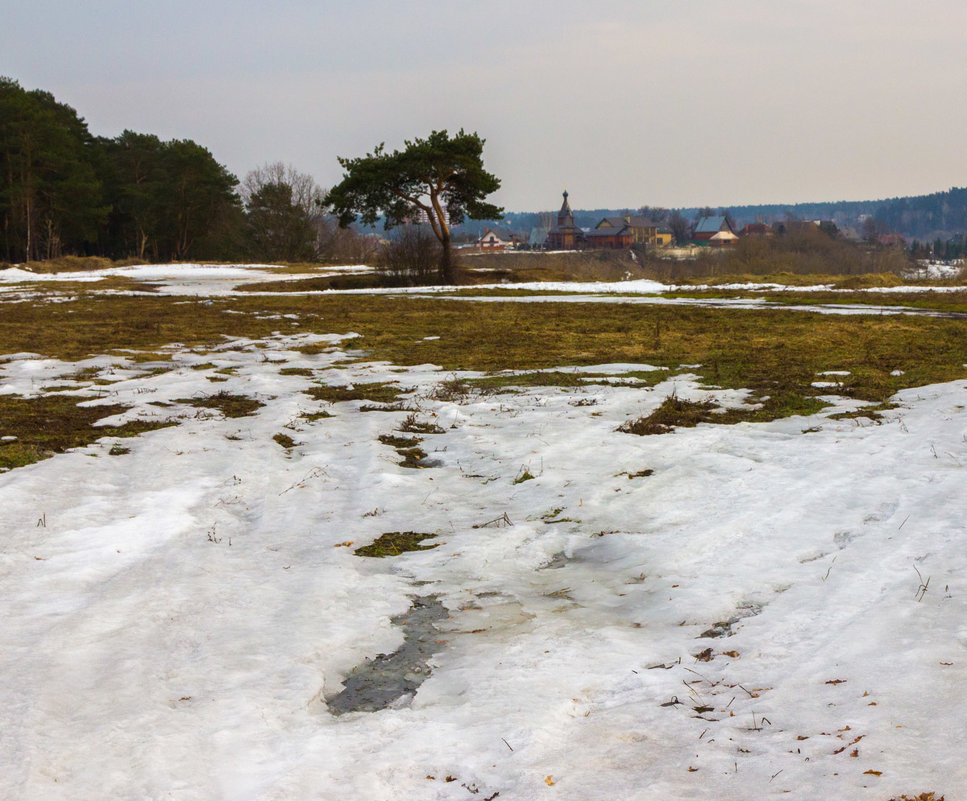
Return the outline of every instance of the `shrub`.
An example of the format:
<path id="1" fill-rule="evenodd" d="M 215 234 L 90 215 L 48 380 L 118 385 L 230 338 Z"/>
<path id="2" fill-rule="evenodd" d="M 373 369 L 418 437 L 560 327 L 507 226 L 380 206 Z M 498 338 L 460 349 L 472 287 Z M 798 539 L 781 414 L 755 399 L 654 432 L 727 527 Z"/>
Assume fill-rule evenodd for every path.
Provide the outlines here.
<path id="1" fill-rule="evenodd" d="M 402 226 L 395 239 L 384 246 L 377 256 L 375 266 L 377 272 L 395 282 L 418 285 L 435 283 L 438 273 L 440 254 L 440 246 L 434 235 L 423 226 L 415 225 Z"/>

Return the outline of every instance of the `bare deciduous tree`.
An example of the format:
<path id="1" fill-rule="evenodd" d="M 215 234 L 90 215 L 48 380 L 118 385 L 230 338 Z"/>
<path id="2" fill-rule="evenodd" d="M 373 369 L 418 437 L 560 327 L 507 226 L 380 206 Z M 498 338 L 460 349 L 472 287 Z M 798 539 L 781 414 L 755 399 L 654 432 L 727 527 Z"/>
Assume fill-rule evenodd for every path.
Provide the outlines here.
<path id="1" fill-rule="evenodd" d="M 319 254 L 318 243 L 318 224 L 323 215 L 321 204 L 323 193 L 311 176 L 281 162 L 274 162 L 258 167 L 246 176 L 240 188 L 248 217 L 248 229 L 255 249 L 261 258 L 291 261 L 317 258 Z"/>

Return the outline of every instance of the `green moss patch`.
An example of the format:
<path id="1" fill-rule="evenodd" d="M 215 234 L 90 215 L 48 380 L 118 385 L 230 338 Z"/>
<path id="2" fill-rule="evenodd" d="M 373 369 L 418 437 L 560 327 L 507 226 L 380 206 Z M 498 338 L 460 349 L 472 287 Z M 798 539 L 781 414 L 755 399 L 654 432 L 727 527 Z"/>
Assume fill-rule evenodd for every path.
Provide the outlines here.
<path id="1" fill-rule="evenodd" d="M 440 544 L 420 545 L 425 540 L 435 538 L 435 534 L 409 531 L 405 532 L 388 532 L 383 534 L 370 545 L 358 548 L 353 552 L 358 556 L 378 558 L 390 556 L 396 556 L 408 551 L 416 551 L 433 549 Z"/>
<path id="2" fill-rule="evenodd" d="M 283 433 L 277 433 L 271 438 L 279 445 L 287 450 L 293 448 L 296 444 L 295 440 Z"/>

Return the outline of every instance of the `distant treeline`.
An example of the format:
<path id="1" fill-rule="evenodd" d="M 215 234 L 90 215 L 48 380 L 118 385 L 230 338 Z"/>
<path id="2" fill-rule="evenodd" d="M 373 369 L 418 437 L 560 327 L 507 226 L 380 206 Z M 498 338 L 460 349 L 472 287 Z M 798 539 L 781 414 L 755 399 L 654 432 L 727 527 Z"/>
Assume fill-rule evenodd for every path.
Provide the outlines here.
<path id="1" fill-rule="evenodd" d="M 729 209 L 739 226 L 758 221 L 770 222 L 791 219 L 833 221 L 840 229 L 855 228 L 861 233 L 864 224 L 873 226 L 877 233 L 898 233 L 909 239 L 932 240 L 939 238 L 946 240 L 967 233 L 967 188 L 952 188 L 947 191 L 918 196 L 890 198 L 882 200 L 736 206 Z M 699 209 L 682 209 L 682 213 L 688 216 L 697 213 Z"/>
<path id="2" fill-rule="evenodd" d="M 645 207 L 638 209 L 583 209 L 574 211 L 575 223 L 582 228 L 593 228 L 603 217 L 642 213 L 653 214 L 658 220 L 666 220 L 676 212 L 692 223 L 705 214 L 726 214 L 737 228 L 756 222 L 774 223 L 795 220 L 820 220 L 833 222 L 842 231 L 853 231 L 862 238 L 875 234 L 898 233 L 907 239 L 927 242 L 961 240 L 967 231 L 967 188 L 953 188 L 947 191 L 920 196 L 876 200 L 809 203 L 746 205 L 717 208 L 689 207 L 675 209 Z M 502 221 L 469 221 L 460 227 L 460 231 L 480 235 L 485 227 L 505 227 L 519 232 L 556 224 L 556 211 L 539 213 L 509 212 Z"/>
<path id="3" fill-rule="evenodd" d="M 356 260 L 367 257 L 371 242 L 353 233 L 340 231 L 324 216 L 318 202 L 322 193 L 311 178 L 281 164 L 268 164 L 250 173 L 242 184 L 206 148 L 190 140 L 161 141 L 156 135 L 125 131 L 115 138 L 92 137 L 82 116 L 44 90 L 24 90 L 15 80 L 0 77 L 0 260 L 11 263 L 76 255 L 159 261 L 263 259 L 297 261 L 329 257 Z"/>

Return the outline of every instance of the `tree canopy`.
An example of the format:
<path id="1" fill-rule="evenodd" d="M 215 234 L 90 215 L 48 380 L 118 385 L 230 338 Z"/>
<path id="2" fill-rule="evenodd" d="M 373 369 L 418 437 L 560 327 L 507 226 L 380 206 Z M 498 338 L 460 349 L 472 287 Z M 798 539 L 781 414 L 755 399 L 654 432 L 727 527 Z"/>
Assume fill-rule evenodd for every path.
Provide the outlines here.
<path id="1" fill-rule="evenodd" d="M 403 149 L 387 153 L 384 142 L 364 157 L 338 159 L 345 172 L 342 181 L 330 190 L 324 201 L 338 217 L 341 226 L 346 227 L 358 219 L 368 225 L 374 225 L 382 216 L 386 230 L 400 224 L 428 223 L 441 246 L 439 277 L 443 283 L 453 283 L 454 277 L 450 243 L 452 227 L 467 219 L 500 219 L 504 209 L 484 201 L 486 197 L 500 187 L 500 180 L 483 168 L 482 155 L 484 140 L 475 133 L 461 131 L 451 137 L 446 130 L 434 131 L 425 138 L 405 142 Z"/>
<path id="2" fill-rule="evenodd" d="M 10 78 L 0 78 L 0 258 L 9 261 L 26 261 L 56 257 L 67 253 L 162 259 L 222 255 L 232 242 L 225 222 L 242 213 L 235 189 L 237 180 L 207 149 L 189 140 L 160 141 L 156 136 L 125 131 L 113 139 L 91 137 L 85 122 L 74 109 L 41 90 L 27 91 Z"/>
<path id="3" fill-rule="evenodd" d="M 84 121 L 73 108 L 56 102 L 51 94 L 39 90 L 25 91 L 16 81 L 0 77 L 0 226 L 3 248 L 8 259 L 12 255 L 30 260 L 60 255 L 65 242 L 86 244 L 96 239 L 98 226 L 107 215 L 101 201 L 101 186 L 94 168 L 94 144 Z"/>

